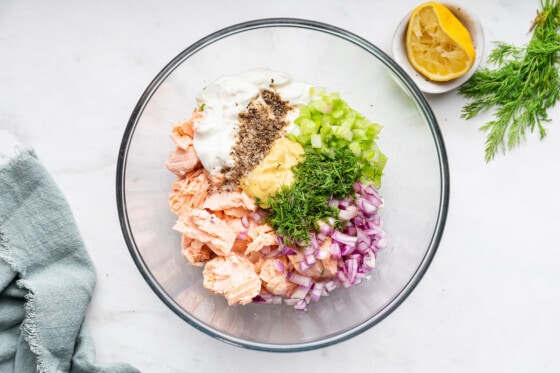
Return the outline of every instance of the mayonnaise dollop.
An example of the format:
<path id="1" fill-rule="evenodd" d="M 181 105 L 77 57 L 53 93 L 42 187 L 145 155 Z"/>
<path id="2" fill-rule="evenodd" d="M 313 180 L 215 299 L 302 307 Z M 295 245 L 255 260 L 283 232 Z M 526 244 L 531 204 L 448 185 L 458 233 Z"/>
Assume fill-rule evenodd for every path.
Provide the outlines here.
<path id="1" fill-rule="evenodd" d="M 260 68 L 235 75 L 222 77 L 209 84 L 196 97 L 197 105 L 204 107 L 205 118 L 199 125 L 194 135 L 193 146 L 203 166 L 210 174 L 214 174 L 226 167 L 231 167 L 235 164 L 230 154 L 232 148 L 235 144 L 235 136 L 238 131 L 238 116 L 239 112 L 246 109 L 248 104 L 259 95 L 261 90 L 270 88 L 271 83 L 283 99 L 288 101 L 294 107 L 301 104 L 306 104 L 310 101 L 309 91 L 310 85 L 302 82 L 295 81 L 286 73 Z M 300 111 L 296 108 L 288 114 L 287 119 L 292 123 Z"/>

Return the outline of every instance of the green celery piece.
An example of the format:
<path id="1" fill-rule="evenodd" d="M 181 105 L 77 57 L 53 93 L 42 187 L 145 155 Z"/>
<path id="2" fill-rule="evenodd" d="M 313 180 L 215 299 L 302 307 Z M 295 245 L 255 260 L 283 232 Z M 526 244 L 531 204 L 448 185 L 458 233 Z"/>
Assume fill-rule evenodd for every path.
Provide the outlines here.
<path id="1" fill-rule="evenodd" d="M 333 132 L 334 136 L 338 138 L 343 139 L 349 142 L 353 140 L 353 134 L 350 128 L 343 126 L 333 127 Z"/>
<path id="2" fill-rule="evenodd" d="M 313 134 L 312 136 L 311 134 L 310 140 L 311 146 L 316 149 L 320 149 L 322 146 L 322 139 L 320 134 Z"/>

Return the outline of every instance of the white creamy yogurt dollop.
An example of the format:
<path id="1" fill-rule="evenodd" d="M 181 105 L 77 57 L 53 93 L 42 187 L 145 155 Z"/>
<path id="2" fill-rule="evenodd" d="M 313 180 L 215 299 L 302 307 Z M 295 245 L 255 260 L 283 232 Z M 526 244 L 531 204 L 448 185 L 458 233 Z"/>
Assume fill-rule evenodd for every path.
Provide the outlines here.
<path id="1" fill-rule="evenodd" d="M 196 100 L 199 107 L 204 105 L 205 118 L 194 135 L 193 146 L 204 168 L 212 174 L 221 170 L 226 167 L 231 167 L 235 164 L 230 154 L 232 148 L 235 144 L 235 136 L 238 131 L 238 114 L 247 108 L 248 104 L 258 96 L 261 90 L 271 89 L 269 85 L 273 84 L 274 90 L 279 93 L 282 99 L 289 102 L 294 107 L 301 104 L 306 104 L 310 101 L 309 91 L 310 85 L 302 82 L 294 81 L 288 74 L 262 68 L 245 72 L 235 75 L 222 77 L 209 84 L 197 95 Z M 292 123 L 299 114 L 297 107 L 288 114 L 287 119 Z"/>

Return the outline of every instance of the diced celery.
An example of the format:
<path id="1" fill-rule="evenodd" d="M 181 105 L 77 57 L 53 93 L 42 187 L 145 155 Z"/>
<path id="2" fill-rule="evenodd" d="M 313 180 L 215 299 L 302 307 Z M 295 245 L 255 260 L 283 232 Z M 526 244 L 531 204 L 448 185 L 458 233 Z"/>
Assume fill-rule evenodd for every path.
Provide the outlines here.
<path id="1" fill-rule="evenodd" d="M 310 104 L 311 108 L 316 110 L 322 113 L 327 114 L 331 113 L 333 108 L 331 107 L 333 106 L 326 102 L 321 100 L 312 100 Z"/>
<path id="2" fill-rule="evenodd" d="M 377 151 L 374 156 L 372 161 L 378 166 L 378 168 L 382 170 L 385 166 L 387 161 L 387 156 L 380 151 Z"/>
<path id="3" fill-rule="evenodd" d="M 326 115 L 324 115 L 319 122 L 315 122 L 318 123 L 320 127 L 324 127 L 326 126 L 330 127 L 335 124 L 334 123 L 331 117 Z"/>
<path id="4" fill-rule="evenodd" d="M 322 126 L 319 132 L 323 138 L 330 138 L 332 135 L 332 126 Z"/>
<path id="5" fill-rule="evenodd" d="M 305 106 L 301 106 L 299 109 L 299 114 L 298 118 L 301 117 L 310 117 L 311 115 L 311 111 L 309 107 Z"/>
<path id="6" fill-rule="evenodd" d="M 344 127 L 350 128 L 349 129 L 353 127 L 354 122 L 352 118 L 350 118 L 347 116 L 342 120 L 340 125 Z"/>
<path id="7" fill-rule="evenodd" d="M 292 130 L 288 136 L 290 140 L 294 138 L 305 147 L 311 147 L 325 152 L 332 153 L 337 149 L 348 147 L 356 157 L 361 166 L 362 172 L 361 180 L 380 186 L 381 177 L 387 158 L 379 149 L 375 141 L 381 129 L 380 125 L 369 120 L 350 107 L 336 92 L 327 94 L 324 88 L 314 87 L 309 90 L 312 99 L 308 105 L 300 107 L 300 116 L 294 121 L 300 130 L 297 134 Z"/>
<path id="8" fill-rule="evenodd" d="M 345 111 L 339 108 L 336 108 L 336 106 L 333 106 L 333 108 L 335 108 L 331 114 L 333 118 L 338 119 L 340 119 L 343 115 L 344 117 Z"/>
<path id="9" fill-rule="evenodd" d="M 364 129 L 364 130 L 368 128 L 369 124 L 369 121 L 365 118 L 360 115 L 361 116 L 357 116 L 354 124 L 355 128 Z"/>
<path id="10" fill-rule="evenodd" d="M 353 135 L 351 129 L 347 127 L 341 126 L 337 126 L 339 127 L 333 127 L 333 135 L 337 137 L 345 140 L 350 142 L 353 138 Z"/>
<path id="11" fill-rule="evenodd" d="M 311 136 L 309 135 L 300 135 L 297 140 L 300 144 L 304 146 L 309 145 L 310 145 L 311 141 Z"/>
<path id="12" fill-rule="evenodd" d="M 362 151 L 358 143 L 356 142 L 351 142 L 349 145 L 349 147 L 352 152 L 356 157 L 360 157 L 362 153 Z"/>
<path id="13" fill-rule="evenodd" d="M 364 140 L 361 140 L 359 143 L 361 149 L 365 151 L 366 150 L 371 150 L 373 145 L 374 145 L 374 141 L 366 138 L 365 137 L 360 137 Z"/>
<path id="14" fill-rule="evenodd" d="M 315 122 L 312 121 L 306 118 L 302 118 L 302 120 L 298 124 L 300 127 L 302 135 L 308 135 L 313 134 L 317 132 L 318 127 Z"/>
<path id="15" fill-rule="evenodd" d="M 300 142 L 300 136 L 294 134 L 294 133 L 290 133 L 285 136 L 290 140 L 294 142 Z"/>
<path id="16" fill-rule="evenodd" d="M 360 139 L 364 138 L 366 130 L 358 128 L 353 128 L 352 130 L 354 137 Z"/>
<path id="17" fill-rule="evenodd" d="M 320 134 L 312 134 L 310 138 L 311 145 L 313 148 L 318 149 L 322 147 L 322 139 Z"/>
<path id="18" fill-rule="evenodd" d="M 374 123 L 372 123 L 367 127 L 366 132 L 366 136 L 371 138 L 375 138 L 381 130 L 381 128 L 378 124 Z"/>
<path id="19" fill-rule="evenodd" d="M 370 165 L 365 165 L 362 169 L 362 175 L 372 181 L 375 185 L 379 186 L 382 174 L 382 171 L 378 168 L 374 166 Z"/>

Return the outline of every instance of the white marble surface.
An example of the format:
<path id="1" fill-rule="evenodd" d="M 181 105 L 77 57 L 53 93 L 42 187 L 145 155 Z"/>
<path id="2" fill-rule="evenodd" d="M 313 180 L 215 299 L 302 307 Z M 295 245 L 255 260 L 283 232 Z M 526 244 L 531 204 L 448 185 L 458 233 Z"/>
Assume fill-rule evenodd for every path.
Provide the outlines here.
<path id="1" fill-rule="evenodd" d="M 167 309 L 143 281 L 127 250 L 119 227 L 115 199 L 115 167 L 121 137 L 134 105 L 149 82 L 169 60 L 192 43 L 221 27 L 256 18 L 287 16 L 327 22 L 356 33 L 389 53 L 393 30 L 404 14 L 421 2 L 413 0 L 395 2 L 367 1 L 202 1 L 54 1 L 5 0 L 0 3 L 0 162 L 14 154 L 14 145 L 33 146 L 66 195 L 98 272 L 98 284 L 87 316 L 97 347 L 97 362 L 126 361 L 146 372 L 234 372 L 238 371 L 297 372 L 396 372 L 493 372 L 497 371 L 542 372 L 560 370 L 560 270 L 560 125 L 560 105 L 551 110 L 553 121 L 543 142 L 531 135 L 519 148 L 487 165 L 483 159 L 484 134 L 477 129 L 490 116 L 483 116 L 467 122 L 459 118 L 464 99 L 455 92 L 427 97 L 440 123 L 449 156 L 451 179 L 450 209 L 442 244 L 426 276 L 408 299 L 382 323 L 353 339 L 331 347 L 306 353 L 273 354 L 240 349 L 215 340 L 192 328 Z M 487 52 L 497 40 L 522 44 L 528 40 L 528 29 L 540 1 L 472 0 L 467 2 L 483 23 Z"/>

